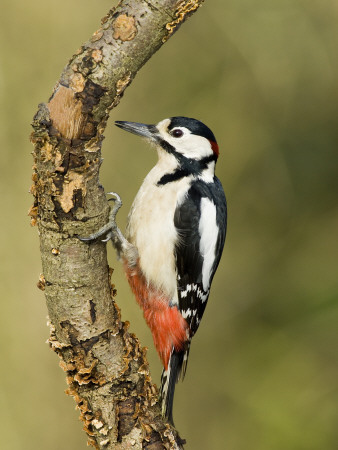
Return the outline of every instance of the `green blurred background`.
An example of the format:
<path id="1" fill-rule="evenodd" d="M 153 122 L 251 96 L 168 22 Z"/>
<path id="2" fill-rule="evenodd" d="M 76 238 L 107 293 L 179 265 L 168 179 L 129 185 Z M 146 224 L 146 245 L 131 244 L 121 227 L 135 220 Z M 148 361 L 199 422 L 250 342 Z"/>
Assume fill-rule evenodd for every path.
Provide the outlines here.
<path id="1" fill-rule="evenodd" d="M 107 191 L 119 191 L 125 205 L 118 218 L 120 225 L 124 225 L 129 206 L 143 178 L 155 162 L 155 153 L 134 136 L 123 133 L 111 124 L 117 119 L 153 123 L 172 115 L 184 115 L 201 119 L 213 129 L 222 152 L 216 169 L 228 196 L 229 218 L 227 242 L 203 322 L 194 340 L 185 382 L 178 385 L 174 410 L 177 427 L 187 440 L 187 449 L 244 450 L 333 450 L 338 448 L 337 380 L 338 308 L 338 153 L 337 149 L 338 61 L 338 2 L 330 0 L 207 0 L 203 6 L 140 72 L 117 109 L 113 111 L 103 148 L 104 161 L 101 180 Z M 65 375 L 58 366 L 58 358 L 45 343 L 49 333 L 43 294 L 36 287 L 40 269 L 37 228 L 30 228 L 27 212 L 33 200 L 29 194 L 32 159 L 29 139 L 30 123 L 39 103 L 48 99 L 63 67 L 74 52 L 98 28 L 100 19 L 112 5 L 108 0 L 96 1 L 2 0 L 0 23 L 0 137 L 1 304 L 0 325 L 1 366 L 0 381 L 0 448 L 5 450 L 62 449 L 86 449 L 86 440 L 73 400 L 65 395 Z M 132 329 L 149 349 L 148 353 L 154 379 L 158 383 L 161 369 L 151 338 L 114 255 L 109 247 L 110 264 L 116 268 L 114 278 L 124 319 L 130 320 Z"/>

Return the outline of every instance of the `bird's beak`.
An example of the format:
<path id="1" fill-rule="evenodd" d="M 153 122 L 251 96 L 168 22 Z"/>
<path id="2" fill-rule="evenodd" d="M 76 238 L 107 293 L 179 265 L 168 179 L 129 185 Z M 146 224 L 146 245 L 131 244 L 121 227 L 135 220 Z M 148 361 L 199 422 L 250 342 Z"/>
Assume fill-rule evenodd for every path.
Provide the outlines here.
<path id="1" fill-rule="evenodd" d="M 154 139 L 155 135 L 159 132 L 155 126 L 156 125 L 150 125 L 139 123 L 123 121 L 115 121 L 115 125 L 124 130 L 137 135 L 140 136 L 150 139 Z"/>

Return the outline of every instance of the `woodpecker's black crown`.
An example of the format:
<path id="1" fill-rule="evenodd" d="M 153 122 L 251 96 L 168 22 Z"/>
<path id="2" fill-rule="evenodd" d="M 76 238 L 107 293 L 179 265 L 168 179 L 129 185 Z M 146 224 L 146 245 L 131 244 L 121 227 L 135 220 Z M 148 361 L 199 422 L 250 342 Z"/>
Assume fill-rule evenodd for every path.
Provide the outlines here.
<path id="1" fill-rule="evenodd" d="M 204 137 L 210 141 L 216 143 L 215 137 L 213 133 L 205 124 L 200 121 L 196 119 L 179 116 L 169 118 L 171 119 L 168 128 L 169 131 L 177 127 L 184 127 L 188 129 L 192 134 Z"/>

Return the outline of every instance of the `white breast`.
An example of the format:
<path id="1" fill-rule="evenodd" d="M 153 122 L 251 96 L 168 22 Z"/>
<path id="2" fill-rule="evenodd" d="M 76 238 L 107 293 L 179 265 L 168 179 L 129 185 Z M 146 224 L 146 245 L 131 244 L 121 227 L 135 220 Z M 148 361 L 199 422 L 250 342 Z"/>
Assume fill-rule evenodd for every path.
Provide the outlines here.
<path id="1" fill-rule="evenodd" d="M 174 253 L 174 248 L 178 238 L 177 232 L 174 223 L 174 215 L 177 204 L 181 203 L 189 188 L 191 178 L 187 177 L 177 181 L 160 186 L 156 185 L 164 174 L 172 172 L 177 165 L 175 158 L 169 154 L 160 152 L 158 164 L 149 172 L 135 198 L 128 218 L 127 233 L 127 239 L 137 247 L 140 259 L 140 267 L 148 282 L 168 295 L 175 304 L 177 300 L 177 294 L 176 269 Z"/>

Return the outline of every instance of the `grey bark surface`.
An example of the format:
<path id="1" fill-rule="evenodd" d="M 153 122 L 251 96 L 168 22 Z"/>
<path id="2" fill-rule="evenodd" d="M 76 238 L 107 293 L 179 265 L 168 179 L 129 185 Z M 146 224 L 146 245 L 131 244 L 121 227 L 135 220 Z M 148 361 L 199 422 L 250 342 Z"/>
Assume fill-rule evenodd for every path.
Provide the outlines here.
<path id="1" fill-rule="evenodd" d="M 108 219 L 109 206 L 103 189 L 99 182 L 99 170 L 101 163 L 101 144 L 110 109 L 118 105 L 125 89 L 131 82 L 140 68 L 151 56 L 200 5 L 203 0 L 187 0 L 139 1 L 123 1 L 102 19 L 101 26 L 70 60 L 63 72 L 48 102 L 40 105 L 33 121 L 32 141 L 34 146 L 33 184 L 31 190 L 35 200 L 30 212 L 32 224 L 38 226 L 43 272 L 37 286 L 45 292 L 51 331 L 49 342 L 60 358 L 60 365 L 67 374 L 68 394 L 74 397 L 88 436 L 88 443 L 99 449 L 139 449 L 182 448 L 182 442 L 176 430 L 163 420 L 158 403 L 158 391 L 152 383 L 145 352 L 136 337 L 128 332 L 128 322 L 121 322 L 119 309 L 114 300 L 115 289 L 111 282 L 112 271 L 107 264 L 106 244 L 99 242 L 81 243 L 76 236 L 85 236 L 100 228 Z"/>

